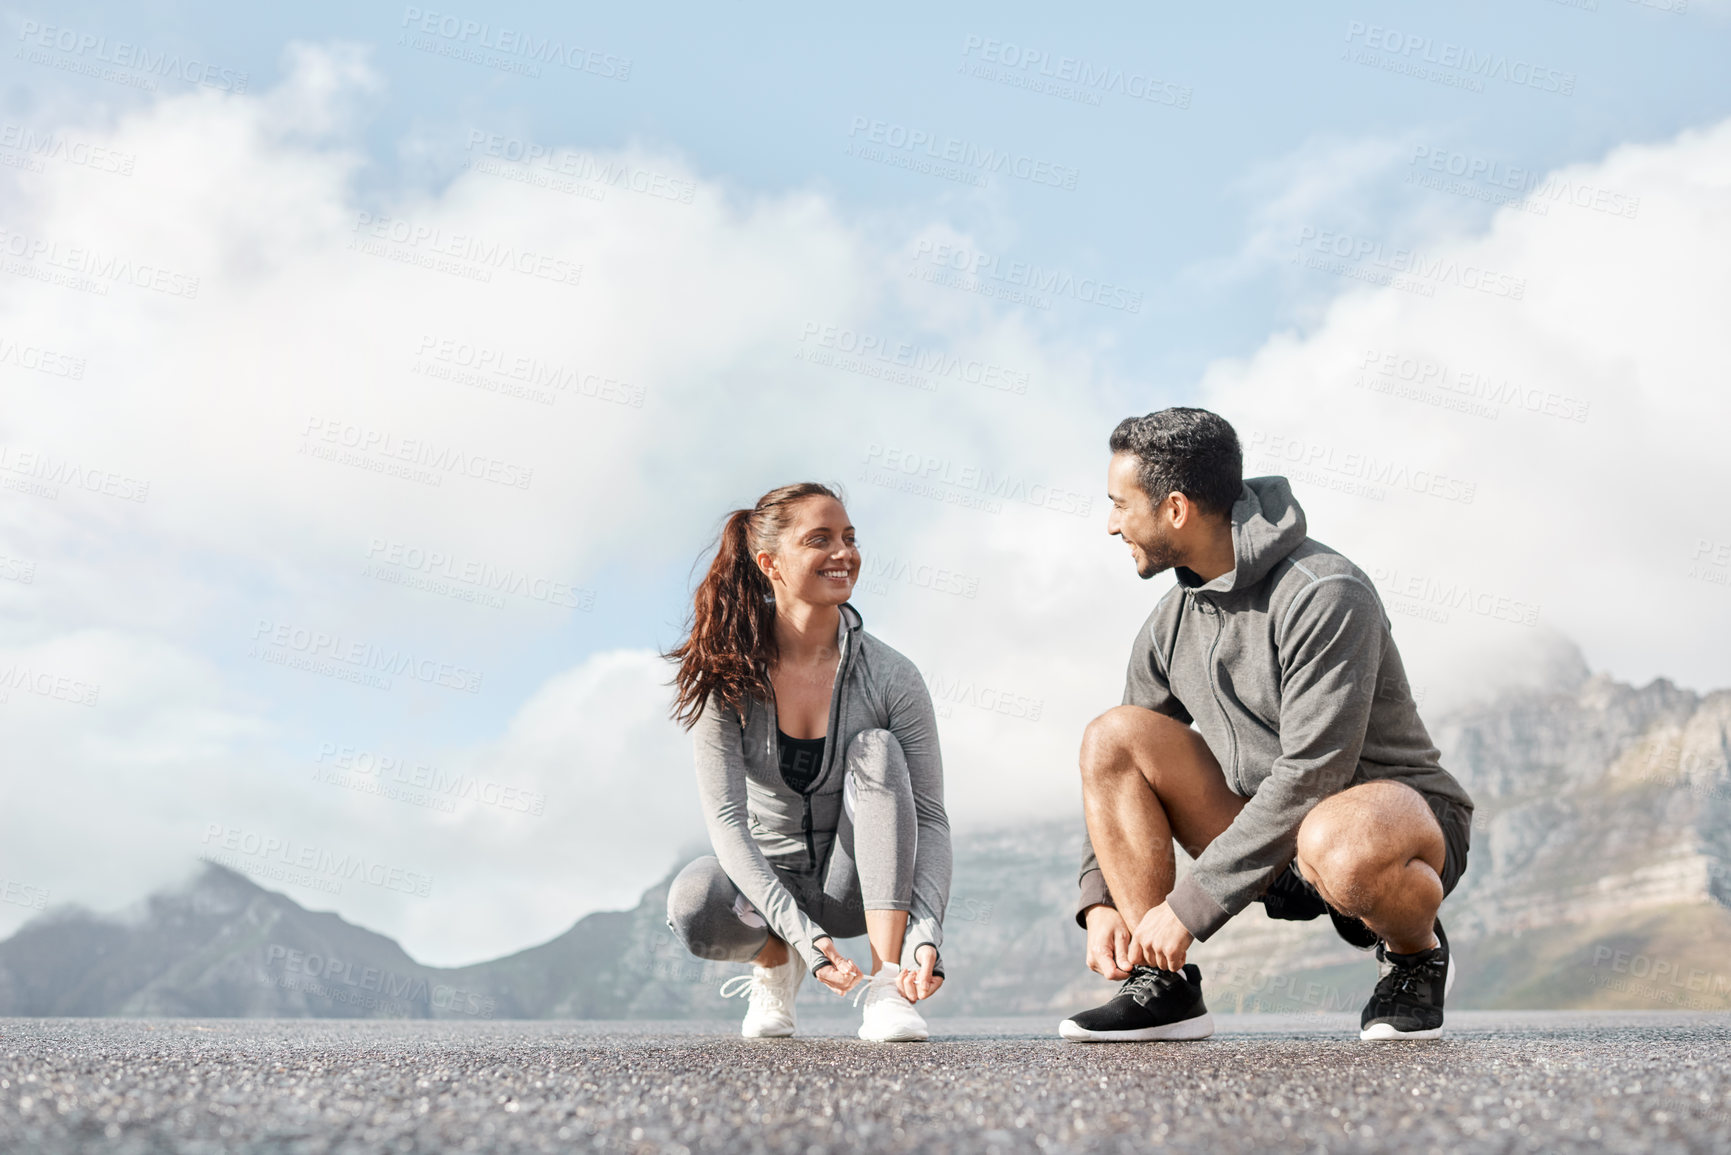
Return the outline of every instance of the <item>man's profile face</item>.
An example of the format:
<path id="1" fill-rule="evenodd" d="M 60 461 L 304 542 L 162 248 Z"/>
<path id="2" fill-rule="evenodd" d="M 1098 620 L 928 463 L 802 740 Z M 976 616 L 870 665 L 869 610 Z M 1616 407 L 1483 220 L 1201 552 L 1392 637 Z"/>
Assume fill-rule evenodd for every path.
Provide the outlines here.
<path id="1" fill-rule="evenodd" d="M 1119 453 L 1112 456 L 1108 472 L 1108 495 L 1110 502 L 1107 531 L 1121 538 L 1128 547 L 1140 577 L 1148 579 L 1182 562 L 1164 512 L 1170 503 L 1164 501 L 1157 508 L 1139 483 L 1140 460 L 1132 453 Z"/>

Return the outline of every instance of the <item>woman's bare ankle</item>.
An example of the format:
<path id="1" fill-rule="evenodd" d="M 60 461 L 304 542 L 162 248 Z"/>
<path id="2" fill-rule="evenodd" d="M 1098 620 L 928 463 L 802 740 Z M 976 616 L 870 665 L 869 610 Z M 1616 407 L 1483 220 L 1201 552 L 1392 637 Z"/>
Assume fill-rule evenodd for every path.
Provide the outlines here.
<path id="1" fill-rule="evenodd" d="M 772 935 L 766 942 L 764 946 L 752 961 L 754 965 L 771 968 L 786 964 L 789 958 L 789 948 L 785 942 Z"/>

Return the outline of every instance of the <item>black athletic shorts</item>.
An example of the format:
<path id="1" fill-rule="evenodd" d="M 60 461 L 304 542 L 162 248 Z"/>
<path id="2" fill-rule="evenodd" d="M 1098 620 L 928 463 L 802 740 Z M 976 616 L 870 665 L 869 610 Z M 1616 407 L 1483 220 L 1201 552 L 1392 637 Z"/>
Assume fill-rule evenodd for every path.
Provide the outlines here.
<path id="1" fill-rule="evenodd" d="M 1439 822 L 1445 841 L 1445 861 L 1440 877 L 1445 897 L 1455 888 L 1465 870 L 1470 842 L 1471 812 L 1449 799 L 1421 792 Z M 1270 917 L 1303 921 L 1319 917 L 1330 909 L 1317 891 L 1302 875 L 1295 860 L 1270 886 L 1262 899 Z"/>

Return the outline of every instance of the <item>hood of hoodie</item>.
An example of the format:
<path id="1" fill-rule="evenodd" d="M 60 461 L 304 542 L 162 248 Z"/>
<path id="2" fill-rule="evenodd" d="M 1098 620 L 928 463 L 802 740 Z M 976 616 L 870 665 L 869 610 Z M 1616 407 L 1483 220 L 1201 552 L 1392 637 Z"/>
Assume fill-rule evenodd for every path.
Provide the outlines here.
<path id="1" fill-rule="evenodd" d="M 1174 569 L 1178 583 L 1187 588 L 1216 592 L 1241 591 L 1255 585 L 1306 538 L 1307 526 L 1305 515 L 1292 493 L 1287 479 L 1278 475 L 1244 479 L 1241 494 L 1231 511 L 1232 532 L 1235 560 L 1234 569 L 1205 583 L 1190 569 L 1181 566 Z"/>

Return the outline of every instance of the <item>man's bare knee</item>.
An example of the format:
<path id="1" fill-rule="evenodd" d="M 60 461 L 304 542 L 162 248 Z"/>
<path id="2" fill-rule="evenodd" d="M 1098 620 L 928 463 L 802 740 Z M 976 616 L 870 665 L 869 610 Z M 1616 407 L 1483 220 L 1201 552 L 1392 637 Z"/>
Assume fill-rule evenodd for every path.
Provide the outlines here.
<path id="1" fill-rule="evenodd" d="M 1441 830 L 1421 794 L 1402 783 L 1372 781 L 1331 796 L 1313 808 L 1301 824 L 1297 839 L 1298 868 L 1324 892 L 1343 898 L 1374 888 L 1382 875 L 1393 869 L 1404 869 L 1412 859 L 1439 859 L 1435 867 L 1440 870 Z"/>
<path id="2" fill-rule="evenodd" d="M 1107 711 L 1090 721 L 1084 731 L 1080 750 L 1079 763 L 1084 782 L 1099 782 L 1133 768 L 1136 724 L 1134 713 L 1148 713 L 1132 706 L 1120 706 Z"/>
<path id="3" fill-rule="evenodd" d="M 1136 764 L 1155 760 L 1161 751 L 1191 736 L 1189 726 L 1168 716 L 1136 706 L 1124 705 L 1110 709 L 1092 720 L 1085 729 L 1081 746 L 1080 763 L 1085 776 L 1093 770 L 1121 771 Z"/>

